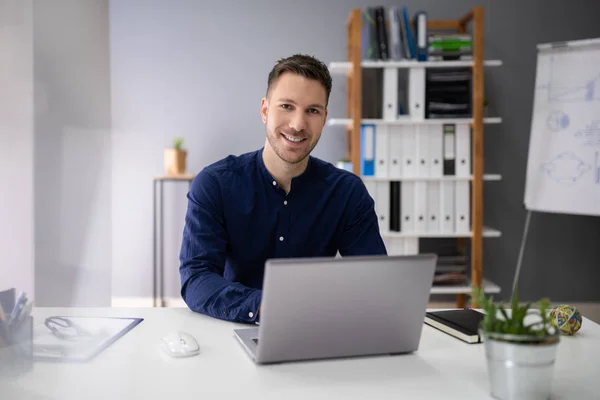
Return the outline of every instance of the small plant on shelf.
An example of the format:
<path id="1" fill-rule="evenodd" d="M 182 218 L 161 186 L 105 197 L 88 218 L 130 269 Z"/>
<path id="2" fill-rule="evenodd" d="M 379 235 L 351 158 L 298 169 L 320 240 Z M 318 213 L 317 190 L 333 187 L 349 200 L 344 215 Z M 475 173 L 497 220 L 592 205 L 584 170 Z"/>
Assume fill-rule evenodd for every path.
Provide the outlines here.
<path id="1" fill-rule="evenodd" d="M 181 150 L 184 139 L 181 137 L 177 137 L 173 139 L 173 148 L 179 151 L 180 150 Z"/>
<path id="2" fill-rule="evenodd" d="M 184 140 L 182 137 L 174 137 L 171 148 L 164 148 L 164 165 L 165 171 L 167 175 L 181 175 L 185 173 L 187 166 L 187 151 L 182 147 Z"/>

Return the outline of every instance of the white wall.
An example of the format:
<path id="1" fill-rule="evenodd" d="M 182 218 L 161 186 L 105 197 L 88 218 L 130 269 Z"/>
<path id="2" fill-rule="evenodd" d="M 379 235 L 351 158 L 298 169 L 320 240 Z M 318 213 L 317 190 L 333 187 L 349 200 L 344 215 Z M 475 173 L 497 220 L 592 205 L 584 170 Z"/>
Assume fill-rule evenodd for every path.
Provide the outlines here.
<path id="1" fill-rule="evenodd" d="M 55 0 L 34 2 L 35 149 L 35 240 L 35 262 L 36 304 L 44 306 L 110 306 L 111 260 L 111 167 L 110 100 L 108 0 L 83 1 L 75 0 Z"/>
<path id="2" fill-rule="evenodd" d="M 0 89 L 0 157 L 0 290 L 12 287 L 16 287 L 27 292 L 30 297 L 34 296 L 33 252 L 34 248 L 33 165 L 33 96 L 32 0 L 0 0 Z"/>
<path id="3" fill-rule="evenodd" d="M 254 1 L 165 1 L 130 0 L 110 2 L 111 71 L 113 122 L 113 230 L 113 297 L 151 297 L 152 289 L 152 177 L 163 172 L 162 152 L 175 136 L 183 136 L 189 152 L 189 172 L 196 173 L 205 165 L 229 154 L 238 154 L 256 149 L 263 145 L 265 135 L 259 112 L 260 100 L 266 88 L 267 75 L 278 58 L 298 52 L 308 52 L 328 61 L 345 59 L 344 26 L 349 6 L 314 0 L 300 2 Z M 178 254 L 186 202 L 186 185 L 165 185 L 165 244 L 167 296 L 179 298 Z M 315 154 L 334 161 L 343 155 L 345 149 L 343 131 L 334 131 L 324 136 Z M 344 79 L 339 77 L 333 98 L 345 100 Z M 336 101 L 332 113 L 339 116 L 345 109 L 344 102 Z M 308 29 L 308 20 L 315 28 Z"/>

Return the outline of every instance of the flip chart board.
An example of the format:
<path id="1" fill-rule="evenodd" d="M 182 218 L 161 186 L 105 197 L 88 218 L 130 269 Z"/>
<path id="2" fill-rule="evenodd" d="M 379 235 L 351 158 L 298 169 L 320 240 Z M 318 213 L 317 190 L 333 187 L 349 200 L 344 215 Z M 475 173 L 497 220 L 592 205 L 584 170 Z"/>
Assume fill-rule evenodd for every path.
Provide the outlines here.
<path id="1" fill-rule="evenodd" d="M 560 43 L 544 44 L 538 45 L 534 98 L 527 166 L 525 194 L 525 206 L 528 210 L 545 212 L 590 215 L 600 215 L 600 38 Z"/>

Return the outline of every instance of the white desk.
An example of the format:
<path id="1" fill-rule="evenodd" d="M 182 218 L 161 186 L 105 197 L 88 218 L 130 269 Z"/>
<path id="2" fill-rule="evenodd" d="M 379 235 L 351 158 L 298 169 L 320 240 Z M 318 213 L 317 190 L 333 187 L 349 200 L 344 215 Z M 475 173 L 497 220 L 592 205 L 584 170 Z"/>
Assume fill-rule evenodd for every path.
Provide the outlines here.
<path id="1" fill-rule="evenodd" d="M 59 315 L 131 316 L 146 318 L 143 322 L 87 364 L 48 363 L 36 362 L 31 371 L 17 377 L 0 377 L 0 396 L 2 400 L 23 399 L 27 400 L 50 399 L 158 399 L 163 400 L 235 398 L 244 399 L 388 399 L 490 399 L 483 344 L 469 345 L 424 325 L 419 350 L 411 355 L 387 356 L 303 362 L 262 366 L 254 365 L 232 334 L 232 329 L 239 325 L 213 319 L 182 309 L 155 308 L 137 309 L 107 308 L 73 309 L 39 308 L 34 310 L 35 324 L 41 323 L 46 316 Z M 553 399 L 600 399 L 600 326 L 584 318 L 581 331 L 575 337 L 563 337 L 559 347 L 553 387 Z M 178 329 L 187 331 L 196 337 L 201 347 L 201 354 L 192 358 L 178 359 L 166 357 L 157 347 L 160 337 L 168 331 Z"/>

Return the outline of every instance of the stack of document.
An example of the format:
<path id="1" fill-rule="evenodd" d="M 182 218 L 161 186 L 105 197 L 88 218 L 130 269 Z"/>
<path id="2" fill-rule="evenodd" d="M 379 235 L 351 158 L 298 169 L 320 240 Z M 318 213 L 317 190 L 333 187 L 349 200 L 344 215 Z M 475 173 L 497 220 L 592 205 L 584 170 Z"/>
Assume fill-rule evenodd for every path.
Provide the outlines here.
<path id="1" fill-rule="evenodd" d="M 472 72 L 467 68 L 459 68 L 457 69 L 433 69 L 426 72 L 426 91 L 425 95 L 426 107 L 426 118 L 471 118 L 471 84 Z"/>
<path id="2" fill-rule="evenodd" d="M 33 350 L 34 359 L 39 360 L 68 361 L 86 361 L 92 359 L 141 322 L 141 318 L 75 316 L 52 316 L 45 319 L 44 323 L 37 324 L 34 329 Z"/>
<path id="3" fill-rule="evenodd" d="M 469 60 L 473 60 L 472 43 L 472 36 L 469 34 L 440 33 L 436 32 L 428 35 L 428 47 L 429 61 Z"/>

